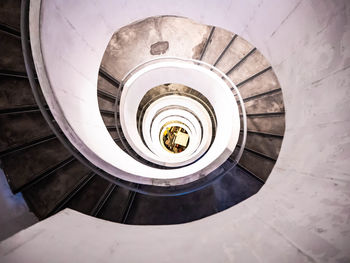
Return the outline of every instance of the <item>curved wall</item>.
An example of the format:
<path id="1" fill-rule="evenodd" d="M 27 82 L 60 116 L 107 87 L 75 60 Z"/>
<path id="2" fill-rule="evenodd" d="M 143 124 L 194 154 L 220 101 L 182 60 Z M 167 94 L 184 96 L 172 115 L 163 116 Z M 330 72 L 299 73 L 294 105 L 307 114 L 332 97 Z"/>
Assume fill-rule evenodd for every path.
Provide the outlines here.
<path id="1" fill-rule="evenodd" d="M 130 262 L 138 261 L 189 262 L 320 262 L 348 262 L 350 258 L 350 91 L 350 1 L 329 1 L 294 0 L 286 1 L 184 1 L 133 1 L 53 1 L 45 0 L 42 4 L 40 34 L 46 68 L 51 85 L 60 86 L 67 96 L 71 93 L 70 85 L 86 83 L 80 92 L 95 92 L 98 69 L 106 46 L 111 36 L 117 28 L 145 17 L 168 14 L 188 17 L 198 22 L 215 25 L 237 33 L 255 45 L 271 62 L 282 86 L 286 111 L 286 130 L 279 158 L 269 179 L 260 192 L 246 201 L 225 211 L 205 219 L 187 224 L 174 226 L 129 226 L 109 223 L 75 213 L 68 210 L 29 229 L 2 243 L 0 247 L 1 255 L 9 261 L 18 259 L 26 253 L 38 262 L 45 262 L 45 257 L 29 250 L 34 247 L 44 248 L 51 258 L 59 257 L 61 261 L 76 259 L 94 259 L 107 262 L 117 258 Z M 36 233 L 36 238 L 31 242 L 23 243 L 29 237 Z M 71 94 L 73 98 L 79 101 L 79 94 Z M 73 237 L 70 233 L 77 230 L 78 225 L 80 230 Z M 67 105 L 78 105 L 72 100 Z M 18 243 L 22 244 L 19 249 L 14 249 Z M 80 107 L 75 107 L 78 115 Z"/>

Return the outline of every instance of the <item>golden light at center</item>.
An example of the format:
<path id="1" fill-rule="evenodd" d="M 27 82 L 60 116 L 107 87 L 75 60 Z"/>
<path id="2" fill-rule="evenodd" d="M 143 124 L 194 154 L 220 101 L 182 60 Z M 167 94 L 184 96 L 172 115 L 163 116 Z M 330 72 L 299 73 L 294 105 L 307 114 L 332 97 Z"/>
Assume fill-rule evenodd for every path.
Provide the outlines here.
<path id="1" fill-rule="evenodd" d="M 183 128 L 179 126 L 173 125 L 175 126 L 170 126 L 166 128 L 161 136 L 161 143 L 164 149 L 170 152 L 175 153 L 180 153 L 184 151 L 187 147 L 189 143 L 189 135 L 187 131 Z"/>

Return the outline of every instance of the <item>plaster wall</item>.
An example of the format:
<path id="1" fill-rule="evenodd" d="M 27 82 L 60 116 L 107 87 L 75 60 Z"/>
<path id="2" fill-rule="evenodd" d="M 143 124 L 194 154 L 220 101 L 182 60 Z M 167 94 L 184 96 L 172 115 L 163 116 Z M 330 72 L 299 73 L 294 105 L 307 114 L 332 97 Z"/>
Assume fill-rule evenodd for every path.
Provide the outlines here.
<path id="1" fill-rule="evenodd" d="M 242 203 L 216 215 L 188 224 L 172 226 L 131 226 L 108 223 L 67 210 L 58 215 L 16 235 L 0 244 L 0 254 L 3 262 L 15 262 L 28 257 L 37 262 L 92 261 L 109 262 L 117 260 L 128 262 L 149 262 L 153 261 L 174 262 L 182 261 L 193 262 L 350 262 L 350 88 L 350 2 L 345 0 L 332 1 L 328 0 L 319 1 L 307 0 L 274 1 L 260 0 L 241 1 L 227 0 L 219 1 L 156 1 L 57 1 L 43 1 L 41 37 L 48 74 L 52 85 L 63 85 L 62 92 L 70 76 L 84 81 L 78 83 L 88 89 L 96 84 L 98 68 L 106 46 L 111 36 L 116 29 L 142 18 L 165 14 L 185 16 L 202 23 L 216 25 L 239 34 L 259 49 L 273 66 L 283 90 L 286 113 L 286 130 L 279 158 L 266 184 L 259 193 Z M 67 95 L 76 95 L 65 89 Z"/>

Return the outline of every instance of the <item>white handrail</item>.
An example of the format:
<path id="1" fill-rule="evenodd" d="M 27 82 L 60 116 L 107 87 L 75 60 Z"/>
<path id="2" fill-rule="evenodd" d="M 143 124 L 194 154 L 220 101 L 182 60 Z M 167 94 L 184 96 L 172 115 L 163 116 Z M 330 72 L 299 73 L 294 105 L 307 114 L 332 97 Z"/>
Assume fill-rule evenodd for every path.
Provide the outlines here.
<path id="1" fill-rule="evenodd" d="M 123 89 L 124 85 L 128 80 L 131 77 L 137 72 L 143 68 L 150 65 L 161 61 L 161 62 L 169 60 L 170 61 L 175 61 L 173 60 L 187 62 L 195 64 L 199 66 L 204 66 L 214 72 L 223 79 L 228 82 L 231 87 L 231 90 L 234 89 L 238 98 L 241 109 L 243 121 L 243 136 L 241 146 L 236 157 L 234 159 L 235 162 L 238 163 L 243 153 L 245 147 L 247 134 L 247 122 L 246 111 L 244 106 L 244 102 L 238 89 L 229 77 L 223 72 L 217 68 L 212 65 L 202 61 L 194 59 L 177 57 L 173 56 L 164 56 L 148 60 L 137 65 L 127 72 L 123 78 L 120 83 L 120 87 L 118 90 L 119 94 L 118 98 L 120 98 L 120 95 Z"/>

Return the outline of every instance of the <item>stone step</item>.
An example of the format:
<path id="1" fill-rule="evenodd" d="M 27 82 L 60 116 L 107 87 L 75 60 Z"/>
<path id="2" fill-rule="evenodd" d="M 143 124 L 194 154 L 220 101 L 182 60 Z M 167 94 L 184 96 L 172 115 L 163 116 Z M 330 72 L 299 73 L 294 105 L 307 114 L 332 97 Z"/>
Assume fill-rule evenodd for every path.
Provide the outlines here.
<path id="1" fill-rule="evenodd" d="M 56 207 L 58 202 L 69 192 L 70 192 L 78 181 L 86 175 L 90 171 L 76 160 L 65 167 L 52 174 L 27 190 L 23 192 L 25 199 L 30 206 L 33 212 L 41 219 L 46 217 L 50 211 Z"/>
<path id="2" fill-rule="evenodd" d="M 65 148 L 57 139 L 50 141 L 30 148 L 13 155 L 9 155 L 2 158 L 4 171 L 8 178 L 9 183 L 14 193 L 27 184 L 39 177 L 44 173 L 51 169 L 71 156 L 69 152 Z"/>
<path id="3" fill-rule="evenodd" d="M 106 189 L 108 187 L 109 183 L 108 181 L 99 176 L 95 176 L 77 195 L 73 197 L 71 201 L 68 203 L 66 207 L 76 210 L 82 213 L 89 214 L 90 214 L 103 193 Z"/>
<path id="4" fill-rule="evenodd" d="M 0 23 L 10 26 L 17 29 L 19 32 L 20 28 L 20 20 L 21 4 L 21 0 L 1 0 L 0 3 Z"/>

